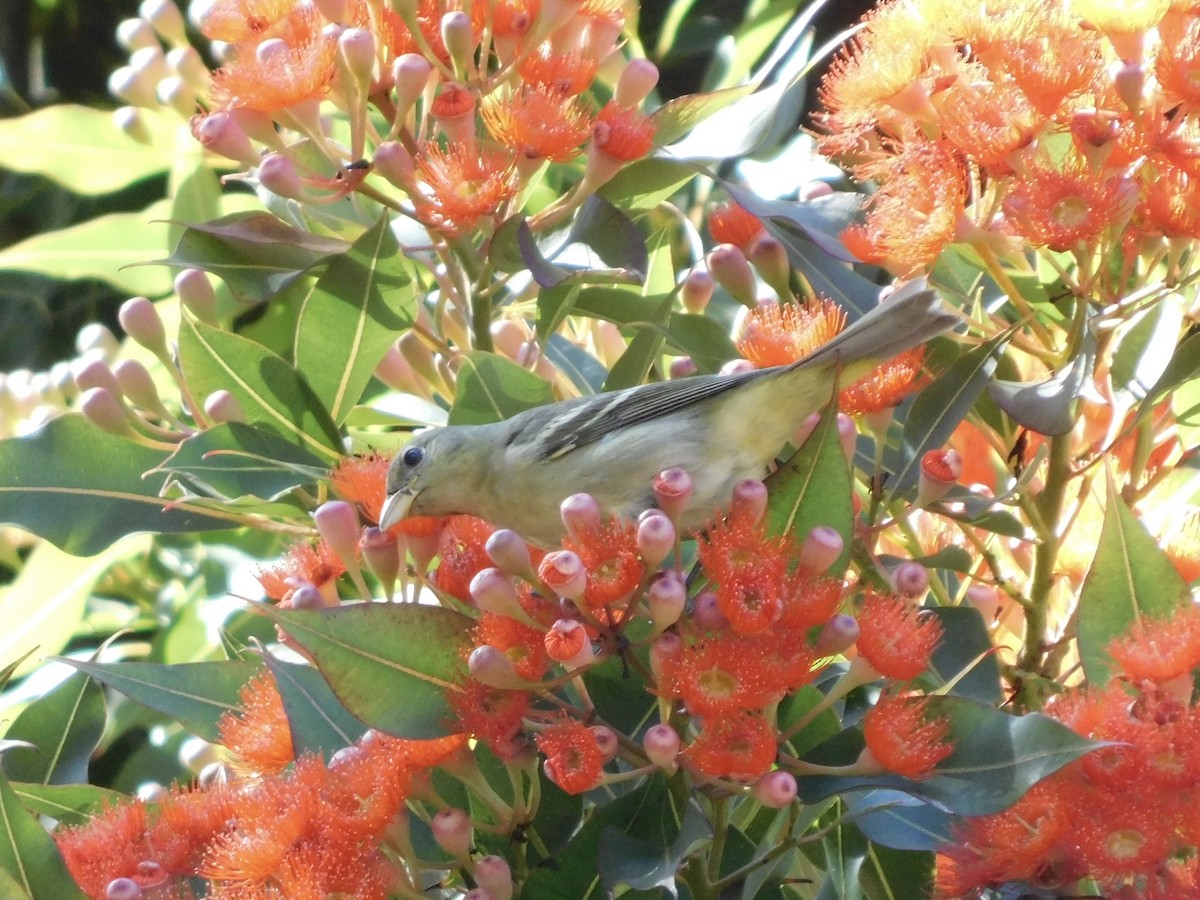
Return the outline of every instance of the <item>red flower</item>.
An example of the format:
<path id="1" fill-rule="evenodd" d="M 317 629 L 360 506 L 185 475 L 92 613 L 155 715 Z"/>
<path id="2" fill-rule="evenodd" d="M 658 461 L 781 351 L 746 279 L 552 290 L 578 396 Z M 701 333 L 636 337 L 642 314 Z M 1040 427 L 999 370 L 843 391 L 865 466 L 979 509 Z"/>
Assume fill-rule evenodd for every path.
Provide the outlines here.
<path id="1" fill-rule="evenodd" d="M 415 159 L 417 187 L 411 198 L 418 218 L 426 225 L 448 236 L 452 237 L 474 228 L 481 218 L 495 214 L 503 204 L 515 194 L 517 187 L 512 155 L 496 149 L 475 149 L 455 144 L 444 150 L 436 145 L 426 145 Z"/>
<path id="2" fill-rule="evenodd" d="M 712 717 L 705 720 L 703 730 L 683 752 L 683 759 L 688 767 L 704 775 L 714 778 L 725 778 L 748 783 L 756 780 L 769 770 L 775 759 L 777 747 L 777 736 L 773 729 L 761 716 L 749 713 L 742 713 Z"/>
<path id="3" fill-rule="evenodd" d="M 760 368 L 789 364 L 805 357 L 840 333 L 845 326 L 846 314 L 834 301 L 825 300 L 809 304 L 792 303 L 764 304 L 751 311 L 745 321 L 742 332 L 736 343 L 739 353 Z"/>
<path id="4" fill-rule="evenodd" d="M 584 793 L 597 785 L 603 773 L 604 757 L 590 728 L 578 722 L 570 720 L 550 726 L 536 736 L 537 747 L 546 758 L 545 769 L 547 776 L 564 791 L 570 794 Z"/>
<path id="5" fill-rule="evenodd" d="M 547 88 L 527 86 L 506 97 L 498 93 L 489 94 L 480 108 L 483 120 L 493 137 L 516 154 L 527 159 L 547 159 L 565 163 L 577 154 L 591 130 L 592 123 L 587 108 L 578 98 L 566 96 Z"/>
<path id="6" fill-rule="evenodd" d="M 439 551 L 440 563 L 431 580 L 437 588 L 465 603 L 472 603 L 469 588 L 471 581 L 478 572 L 493 565 L 486 551 L 486 542 L 496 529 L 484 520 L 464 515 L 456 515 L 448 518 L 440 539 Z"/>
<path id="7" fill-rule="evenodd" d="M 280 694 L 270 671 L 264 670 L 248 682 L 240 691 L 241 711 L 224 714 L 218 723 L 222 744 L 232 752 L 238 761 L 250 771 L 262 774 L 273 774 L 283 771 L 295 758 L 290 726 Z"/>
<path id="8" fill-rule="evenodd" d="M 885 693 L 867 713 L 863 722 L 864 737 L 869 751 L 876 761 L 888 771 L 915 780 L 927 778 L 938 763 L 953 752 L 953 745 L 946 740 L 949 728 L 948 720 L 928 717 L 929 697 Z"/>
<path id="9" fill-rule="evenodd" d="M 649 153 L 653 145 L 655 126 L 651 119 L 637 110 L 622 107 L 611 100 L 597 115 L 593 131 L 593 142 L 596 148 L 612 159 L 627 162 L 642 158 Z"/>
<path id="10" fill-rule="evenodd" d="M 580 535 L 578 540 L 568 538 L 563 545 L 576 553 L 586 569 L 586 585 L 582 602 L 590 609 L 596 610 L 625 599 L 638 587 L 645 573 L 638 551 L 636 539 L 636 527 L 631 523 L 613 519 L 587 534 Z"/>
<path id="11" fill-rule="evenodd" d="M 905 681 L 915 678 L 925 670 L 934 650 L 942 636 L 942 626 L 933 616 L 921 614 L 919 610 L 897 597 L 868 592 L 859 619 L 860 634 L 856 645 L 859 652 L 875 670 L 885 677 Z"/>
<path id="12" fill-rule="evenodd" d="M 284 601 L 296 587 L 309 583 L 318 588 L 345 572 L 344 564 L 321 540 L 313 543 L 294 544 L 275 564 L 261 567 L 256 574 L 265 594 L 273 600 Z"/>
<path id="13" fill-rule="evenodd" d="M 759 218 L 734 201 L 715 206 L 710 212 L 708 221 L 709 231 L 715 242 L 731 244 L 746 252 L 759 236 L 765 233 L 765 227 Z"/>

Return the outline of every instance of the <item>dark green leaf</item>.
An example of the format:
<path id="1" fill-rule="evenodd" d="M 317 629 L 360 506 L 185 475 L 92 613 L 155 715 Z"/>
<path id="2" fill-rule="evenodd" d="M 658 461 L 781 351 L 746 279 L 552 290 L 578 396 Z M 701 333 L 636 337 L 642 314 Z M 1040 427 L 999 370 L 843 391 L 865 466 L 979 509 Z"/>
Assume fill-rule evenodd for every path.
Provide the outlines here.
<path id="1" fill-rule="evenodd" d="M 573 311 L 579 314 L 610 321 L 620 325 L 627 325 L 651 322 L 665 322 L 670 312 L 671 298 L 657 295 L 646 296 L 632 290 L 618 288 L 588 287 L 578 292 L 573 305 Z"/>
<path id="2" fill-rule="evenodd" d="M 59 658 L 61 662 L 71 665 L 140 704 L 170 716 L 196 735 L 211 742 L 219 742 L 218 722 L 223 714 L 240 709 L 239 691 L 260 667 L 259 663 L 239 660 L 170 664 L 137 662 L 95 663 Z"/>
<path id="3" fill-rule="evenodd" d="M 600 391 L 608 370 L 591 353 L 569 340 L 559 333 L 552 333 L 543 348 L 547 358 L 562 372 L 567 375 L 582 394 L 591 394 Z"/>
<path id="4" fill-rule="evenodd" d="M 810 803 L 852 790 L 883 788 L 897 789 L 931 801 L 961 815 L 986 815 L 1001 811 L 1016 801 L 1034 784 L 1097 746 L 1051 718 L 1035 713 L 1017 717 L 1002 712 L 992 706 L 957 697 L 932 697 L 929 714 L 947 718 L 950 725 L 949 737 L 955 748 L 928 779 L 916 782 L 895 776 L 861 777 L 808 776 L 799 778 L 801 800 Z M 807 761 L 836 765 L 850 765 L 864 746 L 857 731 L 847 731 L 808 754 Z"/>
<path id="5" fill-rule="evenodd" d="M 375 369 L 396 337 L 415 321 L 416 303 L 405 259 L 384 215 L 354 243 L 347 252 L 334 256 L 312 292 L 307 295 L 299 314 L 293 361 L 337 424 L 341 424 L 362 395 Z"/>
<path id="6" fill-rule="evenodd" d="M 68 871 L 53 839 L 32 813 L 25 809 L 6 776 L 0 771 L 0 869 L 7 873 L 25 894 L 36 900 L 52 898 L 56 900 L 87 900 Z"/>
<path id="7" fill-rule="evenodd" d="M 645 381 L 650 370 L 662 351 L 663 337 L 654 329 L 644 329 L 638 331 L 630 342 L 626 350 L 612 367 L 604 386 L 604 390 L 617 390 L 638 385 Z"/>
<path id="8" fill-rule="evenodd" d="M 824 857 L 825 878 L 817 900 L 861 900 L 862 896 L 859 874 L 867 857 L 869 846 L 865 838 L 851 823 L 840 823 L 820 842 Z"/>
<path id="9" fill-rule="evenodd" d="M 624 209 L 634 211 L 651 209 L 672 196 L 685 184 L 694 178 L 701 169 L 694 164 L 661 158 L 645 158 L 624 166 L 615 177 L 601 187 L 597 194 Z"/>
<path id="10" fill-rule="evenodd" d="M 997 704 L 1003 699 L 999 665 L 994 652 L 994 647 L 981 614 L 974 607 L 943 607 L 930 611 L 942 625 L 943 637 L 931 658 L 930 669 L 941 685 L 954 683 L 951 694 L 985 703 Z M 959 677 L 969 668 L 965 676 Z"/>
<path id="11" fill-rule="evenodd" d="M 353 603 L 329 610 L 296 611 L 267 606 L 259 608 L 307 650 L 342 705 L 365 724 L 404 738 L 432 738 L 446 735 L 453 721 L 445 694 L 461 685 L 466 675 L 463 653 L 474 620 L 446 608 L 400 603 Z"/>
<path id="12" fill-rule="evenodd" d="M 935 855 L 932 851 L 918 852 L 905 852 L 872 843 L 866 860 L 860 871 L 860 882 L 867 897 L 891 900 L 925 900 L 933 895 L 933 883 Z"/>
<path id="13" fill-rule="evenodd" d="M 582 206 L 565 238 L 554 238 L 558 246 L 549 253 L 543 251 L 528 224 L 522 220 L 502 233 L 501 237 L 515 239 L 516 249 L 533 278 L 544 288 L 552 288 L 564 283 L 601 282 L 644 283 L 649 269 L 649 259 L 645 239 L 629 217 L 607 201 L 593 194 Z M 511 248 L 502 245 L 494 251 L 501 264 L 510 265 Z"/>
<path id="14" fill-rule="evenodd" d="M 65 825 L 82 825 L 107 807 L 112 807 L 125 796 L 115 791 L 89 784 L 49 785 L 13 782 L 12 788 L 25 807 L 36 814 L 50 817 Z M 0 892 L 0 897 L 8 896 Z"/>
<path id="15" fill-rule="evenodd" d="M 715 320 L 707 316 L 682 313 L 672 313 L 665 328 L 666 341 L 678 354 L 688 356 L 694 361 L 701 372 L 716 372 L 725 363 L 740 356 L 726 330 Z"/>
<path id="16" fill-rule="evenodd" d="M 300 373 L 285 360 L 254 341 L 204 324 L 185 316 L 181 324 L 179 350 L 182 369 L 190 389 L 198 400 L 218 390 L 228 390 L 237 401 L 249 423 L 263 425 L 318 456 L 334 458 L 340 455 L 341 439 L 328 411 Z"/>
<path id="17" fill-rule="evenodd" d="M 365 726 L 346 710 L 336 698 L 320 672 L 310 666 L 283 662 L 269 653 L 264 653 L 264 661 L 274 677 L 289 722 L 294 750 L 297 756 L 303 753 L 321 753 L 327 762 L 335 752 L 356 742 L 366 730 Z"/>
<path id="18" fill-rule="evenodd" d="M 522 411 L 552 402 L 553 396 L 550 385 L 541 377 L 498 355 L 474 350 L 464 356 L 458 375 L 456 397 L 449 416 L 449 424 L 485 424 L 504 420 Z"/>
<path id="19" fill-rule="evenodd" d="M 10 778 L 24 782 L 48 784 L 82 784 L 88 782 L 88 763 L 102 736 L 106 720 L 106 712 L 102 690 L 91 678 L 77 672 L 27 706 L 13 722 L 4 737 L 9 740 L 25 741 L 35 746 L 36 750 L 15 749 L 5 756 L 5 768 Z"/>
<path id="20" fill-rule="evenodd" d="M 850 792 L 842 797 L 856 825 L 874 843 L 899 850 L 932 851 L 951 841 L 955 819 L 950 813 L 909 794 L 897 790 L 882 789 L 860 792 Z"/>
<path id="21" fill-rule="evenodd" d="M 995 403 L 1018 423 L 1040 434 L 1049 435 L 1067 434 L 1076 424 L 1075 408 L 1082 386 L 1091 380 L 1095 353 L 1094 341 L 1089 340 L 1084 347 L 1067 366 L 1043 381 L 1029 383 L 994 380 L 987 385 L 989 393 Z"/>
<path id="22" fill-rule="evenodd" d="M 328 471 L 329 463 L 273 432 L 242 423 L 233 422 L 218 425 L 187 438 L 158 468 L 183 484 L 190 491 L 203 496 L 234 499 L 249 496 L 270 500 L 278 499 L 298 488 L 309 488 Z"/>
<path id="23" fill-rule="evenodd" d="M 142 476 L 162 463 L 165 454 L 100 430 L 76 414 L 55 418 L 29 436 L 0 442 L 0 521 L 15 524 L 43 537 L 73 555 L 92 555 L 106 548 L 120 537 L 143 530 L 164 533 L 194 532 L 230 528 L 230 521 L 211 517 L 184 504 L 169 507 L 159 495 L 166 476 Z"/>
<path id="24" fill-rule="evenodd" d="M 603 885 L 611 892 L 623 885 L 639 890 L 649 890 L 661 886 L 674 895 L 676 876 L 684 858 L 713 837 L 712 826 L 695 802 L 690 802 L 685 810 L 683 819 L 672 839 L 668 830 L 660 838 L 670 838 L 670 843 L 661 842 L 657 834 L 655 840 L 646 840 L 611 824 L 602 834 L 598 848 L 598 868 Z"/>
<path id="25" fill-rule="evenodd" d="M 270 298 L 330 256 L 345 251 L 348 245 L 343 241 L 318 235 L 292 227 L 266 213 L 248 212 L 235 214 L 201 225 L 192 225 L 187 228 L 171 256 L 160 262 L 180 268 L 198 268 L 220 277 L 238 299 L 257 302 Z"/>
<path id="26" fill-rule="evenodd" d="M 1111 640 L 1127 633 L 1134 624 L 1148 619 L 1163 620 L 1191 599 L 1188 587 L 1168 557 L 1126 505 L 1109 479 L 1106 509 L 1094 560 L 1080 591 L 1078 609 L 1077 636 L 1082 664 L 1090 684 L 1099 685 L 1107 681 L 1112 663 L 1105 649 Z"/>

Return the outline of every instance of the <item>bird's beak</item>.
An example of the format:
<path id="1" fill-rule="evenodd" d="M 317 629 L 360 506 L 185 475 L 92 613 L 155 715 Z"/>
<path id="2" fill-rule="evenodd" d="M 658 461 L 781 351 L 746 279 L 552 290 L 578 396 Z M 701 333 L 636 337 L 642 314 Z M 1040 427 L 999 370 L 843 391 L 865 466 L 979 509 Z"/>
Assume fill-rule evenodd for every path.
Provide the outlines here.
<path id="1" fill-rule="evenodd" d="M 402 488 L 387 496 L 382 508 L 378 527 L 382 531 L 387 531 L 406 517 L 417 493 L 406 488 Z"/>

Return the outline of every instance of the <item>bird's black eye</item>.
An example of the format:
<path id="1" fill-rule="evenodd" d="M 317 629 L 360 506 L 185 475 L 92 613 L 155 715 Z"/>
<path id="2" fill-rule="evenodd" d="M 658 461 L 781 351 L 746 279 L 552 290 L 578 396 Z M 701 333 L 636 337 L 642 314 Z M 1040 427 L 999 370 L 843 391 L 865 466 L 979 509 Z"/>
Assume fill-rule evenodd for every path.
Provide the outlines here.
<path id="1" fill-rule="evenodd" d="M 403 463 L 408 467 L 413 467 L 417 465 L 423 460 L 424 454 L 424 450 L 419 447 L 410 447 L 404 451 L 402 458 Z"/>

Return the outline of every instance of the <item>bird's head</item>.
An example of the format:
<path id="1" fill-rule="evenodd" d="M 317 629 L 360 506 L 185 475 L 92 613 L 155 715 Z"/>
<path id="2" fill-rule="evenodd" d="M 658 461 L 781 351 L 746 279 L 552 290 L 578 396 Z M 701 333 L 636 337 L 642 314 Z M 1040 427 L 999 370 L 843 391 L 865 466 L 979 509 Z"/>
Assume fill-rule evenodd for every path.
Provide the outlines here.
<path id="1" fill-rule="evenodd" d="M 389 466 L 386 482 L 386 496 L 380 517 L 379 527 L 385 531 L 409 515 L 441 515 L 467 511 L 471 491 L 475 489 L 488 461 L 478 457 L 487 450 L 487 443 L 471 433 L 479 426 L 450 426 L 419 433 L 399 450 Z"/>

